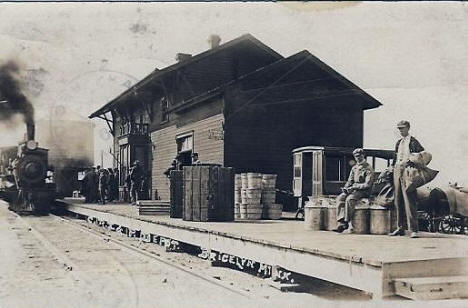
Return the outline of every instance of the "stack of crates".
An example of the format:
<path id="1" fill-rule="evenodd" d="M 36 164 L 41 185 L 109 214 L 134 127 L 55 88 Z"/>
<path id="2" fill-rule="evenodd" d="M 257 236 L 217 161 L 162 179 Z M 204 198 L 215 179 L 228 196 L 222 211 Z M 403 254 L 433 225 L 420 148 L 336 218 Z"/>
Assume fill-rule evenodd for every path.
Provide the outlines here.
<path id="1" fill-rule="evenodd" d="M 234 172 L 233 168 L 228 168 L 215 165 L 201 165 L 199 166 L 187 166 L 183 168 L 184 190 L 184 203 L 182 216 L 183 220 L 190 221 L 234 221 Z"/>

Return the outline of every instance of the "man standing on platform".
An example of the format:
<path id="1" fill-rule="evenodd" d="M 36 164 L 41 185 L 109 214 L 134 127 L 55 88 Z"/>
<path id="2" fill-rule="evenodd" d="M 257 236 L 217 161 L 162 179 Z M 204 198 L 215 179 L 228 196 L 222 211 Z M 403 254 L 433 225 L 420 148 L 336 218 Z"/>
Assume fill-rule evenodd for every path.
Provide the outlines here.
<path id="1" fill-rule="evenodd" d="M 141 185 L 143 174 L 142 169 L 138 160 L 136 160 L 133 166 L 130 171 L 131 191 L 131 199 L 132 205 L 136 205 L 136 203 L 139 199 L 139 192 Z"/>
<path id="2" fill-rule="evenodd" d="M 418 232 L 417 208 L 416 201 L 416 191 L 407 191 L 406 178 L 404 172 L 406 167 L 411 165 L 409 158 L 411 153 L 419 153 L 425 150 L 424 149 L 417 139 L 413 137 L 409 134 L 410 124 L 408 121 L 400 121 L 397 125 L 398 128 L 402 137 L 401 139 L 397 141 L 395 149 L 394 168 L 393 178 L 394 182 L 394 202 L 397 216 L 398 228 L 393 232 L 388 235 L 392 236 L 405 235 L 404 220 L 404 215 L 406 215 L 407 226 L 411 234 L 411 238 L 418 238 Z"/>
<path id="3" fill-rule="evenodd" d="M 365 157 L 364 150 L 360 148 L 353 150 L 353 155 L 355 159 L 356 163 L 352 168 L 347 182 L 342 189 L 342 193 L 336 199 L 338 207 L 337 210 L 337 220 L 339 223 L 338 227 L 332 230 L 340 233 L 346 230 L 346 233 L 353 233 L 352 219 L 354 214 L 354 210 L 357 203 L 361 198 L 369 197 L 374 181 L 374 169 L 366 162 Z"/>

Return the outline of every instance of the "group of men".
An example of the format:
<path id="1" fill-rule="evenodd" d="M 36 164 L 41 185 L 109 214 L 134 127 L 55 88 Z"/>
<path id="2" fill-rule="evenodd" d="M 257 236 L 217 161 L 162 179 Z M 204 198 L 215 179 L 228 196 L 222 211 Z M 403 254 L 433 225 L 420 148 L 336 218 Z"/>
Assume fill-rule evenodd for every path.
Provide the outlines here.
<path id="1" fill-rule="evenodd" d="M 416 203 L 416 191 L 407 191 L 407 179 L 404 174 L 407 167 L 414 167 L 410 159 L 410 154 L 423 152 L 424 150 L 418 140 L 409 134 L 410 124 L 408 121 L 401 121 L 396 124 L 402 138 L 397 141 L 395 148 L 395 156 L 393 162 L 394 203 L 395 207 L 398 224 L 398 228 L 389 234 L 391 236 L 400 236 L 405 235 L 405 222 L 404 218 L 406 215 L 406 226 L 410 232 L 410 238 L 418 238 L 417 204 Z M 333 231 L 338 232 L 353 233 L 352 219 L 355 207 L 359 200 L 370 195 L 374 181 L 374 170 L 366 160 L 364 150 L 359 148 L 353 151 L 353 155 L 357 163 L 352 168 L 347 182 L 342 189 L 342 193 L 337 198 L 338 209 L 337 218 L 339 225 Z"/>
<path id="2" fill-rule="evenodd" d="M 106 201 L 111 202 L 114 200 L 118 200 L 119 171 L 116 167 L 115 169 L 109 168 L 108 169 L 102 168 L 98 165 L 97 167 L 92 167 L 88 169 L 82 181 L 82 185 L 81 194 L 85 196 L 85 203 L 92 203 L 96 202 L 98 203 L 105 204 Z"/>
<path id="3" fill-rule="evenodd" d="M 119 200 L 119 168 L 110 168 L 106 169 L 99 166 L 88 169 L 83 179 L 81 194 L 85 196 L 85 203 L 97 203 L 104 204 L 115 200 Z M 135 205 L 138 200 L 142 199 L 142 189 L 145 185 L 145 179 L 143 170 L 139 161 L 137 159 L 130 169 L 125 179 L 125 184 L 130 194 L 132 205 Z"/>

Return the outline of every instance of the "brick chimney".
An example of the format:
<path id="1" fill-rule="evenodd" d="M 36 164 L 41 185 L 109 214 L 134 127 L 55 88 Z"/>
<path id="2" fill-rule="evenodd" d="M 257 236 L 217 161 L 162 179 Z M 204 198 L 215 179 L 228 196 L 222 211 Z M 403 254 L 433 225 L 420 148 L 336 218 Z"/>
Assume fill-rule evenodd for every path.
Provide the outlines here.
<path id="1" fill-rule="evenodd" d="M 211 49 L 218 47 L 220 45 L 221 39 L 219 35 L 213 34 L 209 37 L 208 41 L 210 44 Z"/>
<path id="2" fill-rule="evenodd" d="M 184 61 L 192 57 L 192 55 L 191 54 L 181 53 L 177 53 L 176 55 L 176 59 L 179 63 L 180 62 Z"/>

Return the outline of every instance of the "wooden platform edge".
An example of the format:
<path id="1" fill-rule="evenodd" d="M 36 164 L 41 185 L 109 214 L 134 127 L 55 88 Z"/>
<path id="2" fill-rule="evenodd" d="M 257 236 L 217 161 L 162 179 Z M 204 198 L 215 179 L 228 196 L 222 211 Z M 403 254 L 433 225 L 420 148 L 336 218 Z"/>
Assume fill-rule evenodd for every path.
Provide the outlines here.
<path id="1" fill-rule="evenodd" d="M 276 265 L 294 272 L 328 281 L 334 283 L 365 291 L 374 294 L 377 298 L 383 295 L 383 273 L 381 267 L 323 255 L 292 249 L 294 248 L 271 245 L 244 239 L 238 236 L 227 236 L 223 234 L 217 234 L 199 228 L 177 225 L 165 222 L 156 223 L 148 220 L 123 215 L 100 211 L 86 207 L 69 204 L 68 211 L 90 217 L 95 217 L 101 220 L 141 230 L 145 232 L 159 235 L 201 247 L 205 249 L 213 250 L 271 265 Z"/>

